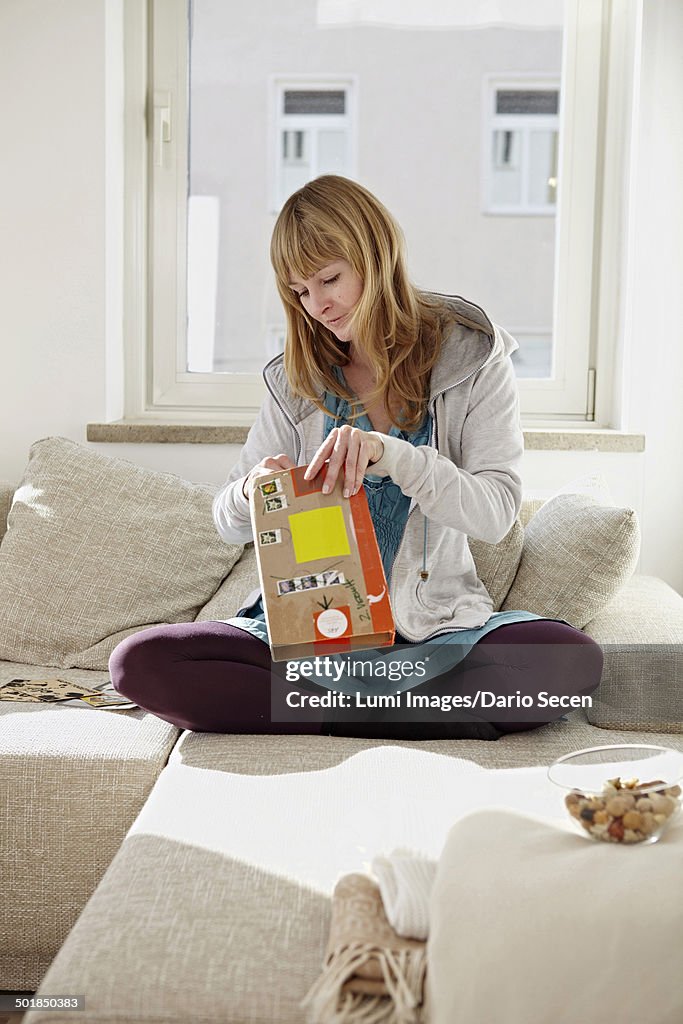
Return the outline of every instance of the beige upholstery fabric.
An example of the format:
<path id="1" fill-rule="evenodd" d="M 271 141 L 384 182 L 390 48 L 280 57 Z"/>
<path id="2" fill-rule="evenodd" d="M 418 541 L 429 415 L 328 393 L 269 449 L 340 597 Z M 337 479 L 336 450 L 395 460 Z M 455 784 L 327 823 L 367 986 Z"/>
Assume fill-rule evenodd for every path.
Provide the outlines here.
<path id="1" fill-rule="evenodd" d="M 650 729 L 654 731 L 683 732 L 683 597 L 658 578 L 634 575 L 600 613 L 586 625 L 585 632 L 602 645 L 604 657 L 602 680 L 588 713 L 590 721 L 603 728 L 634 729 Z"/>
<path id="2" fill-rule="evenodd" d="M 0 541 L 4 537 L 7 525 L 7 517 L 11 505 L 14 489 L 13 485 L 4 481 L 0 481 Z"/>
<path id="3" fill-rule="evenodd" d="M 428 751 L 466 759 L 487 768 L 496 769 L 546 765 L 561 755 L 583 747 L 622 742 L 664 743 L 683 750 L 683 738 L 677 735 L 634 732 L 625 736 L 623 732 L 598 728 L 587 722 L 584 711 L 571 712 L 566 721 L 560 720 L 537 729 L 506 736 L 494 742 L 475 740 L 455 740 L 411 741 L 344 738 L 340 737 L 241 735 L 225 736 L 220 734 L 183 732 L 169 759 L 169 764 L 178 762 L 201 771 L 208 770 L 253 776 L 266 776 L 331 768 L 359 750 L 388 745 Z"/>
<path id="4" fill-rule="evenodd" d="M 545 500 L 536 498 L 537 499 L 525 499 L 522 503 L 519 515 L 519 521 L 525 530 L 532 517 L 536 514 L 545 502 Z"/>
<path id="5" fill-rule="evenodd" d="M 678 1024 L 683 1018 L 683 986 L 680 981 L 680 952 L 683 947 L 683 873 L 683 825 L 673 825 L 655 847 L 619 848 L 562 832 L 542 822 L 491 809 L 471 816 L 452 827 L 439 863 L 432 897 L 427 979 L 430 1024 L 481 1024 L 486 1021 L 514 1024 L 602 1024 L 606 1019 L 628 1024 Z"/>
<path id="6" fill-rule="evenodd" d="M 220 1024 L 302 1024 L 304 1018 L 299 1003 L 319 973 L 329 929 L 330 895 L 337 877 L 351 870 L 364 870 L 374 854 L 404 845 L 436 857 L 456 817 L 488 800 L 509 808 L 527 808 L 530 800 L 552 816 L 565 813 L 560 797 L 545 779 L 545 765 L 562 752 L 616 739 L 572 716 L 572 720 L 490 743 L 473 741 L 389 742 L 322 737 L 183 735 L 146 805 L 42 983 L 39 992 L 85 992 L 90 1023 L 183 1024 L 189 1020 Z M 51 1021 L 53 1013 L 29 1013 L 24 1024 Z M 61 1024 L 82 1024 L 81 1013 L 60 1013 Z M 485 772 L 478 767 L 524 767 L 523 772 Z"/>
<path id="7" fill-rule="evenodd" d="M 108 711 L 24 702 L 0 702 L 0 807 L 2 811 L 0 873 L 0 990 L 34 990 L 109 864 L 162 769 L 179 730 L 143 711 Z M 26 666 L 0 663 L 0 680 L 27 675 Z M 70 670 L 70 678 L 94 681 L 92 672 Z M 36 668 L 35 678 L 50 670 Z"/>
<path id="8" fill-rule="evenodd" d="M 525 531 L 524 549 L 517 574 L 503 605 L 503 609 L 522 608 L 542 615 L 564 619 L 579 629 L 595 617 L 633 573 L 639 555 L 640 533 L 636 513 L 632 510 L 603 506 L 587 495 L 559 495 L 542 505 L 530 521 Z"/>
<path id="9" fill-rule="evenodd" d="M 468 538 L 468 543 L 476 565 L 478 575 L 492 599 L 494 612 L 500 610 L 517 572 L 521 557 L 524 540 L 524 531 L 518 519 L 503 540 L 495 545 Z"/>
<path id="10" fill-rule="evenodd" d="M 260 586 L 254 544 L 248 544 L 239 560 L 234 566 L 230 573 L 210 600 L 205 604 L 196 617 L 196 621 L 211 620 L 223 620 L 233 617 L 251 591 Z"/>
<path id="11" fill-rule="evenodd" d="M 0 640 L 0 658 L 33 664 L 105 669 L 114 646 L 131 633 L 157 623 L 192 621 L 201 607 L 214 594 L 243 549 L 220 541 L 211 516 L 212 488 L 191 484 L 173 475 L 154 472 L 119 459 L 113 459 L 63 438 L 48 438 L 35 443 L 8 518 L 8 530 L 0 546 L 0 615 L 4 624 Z"/>

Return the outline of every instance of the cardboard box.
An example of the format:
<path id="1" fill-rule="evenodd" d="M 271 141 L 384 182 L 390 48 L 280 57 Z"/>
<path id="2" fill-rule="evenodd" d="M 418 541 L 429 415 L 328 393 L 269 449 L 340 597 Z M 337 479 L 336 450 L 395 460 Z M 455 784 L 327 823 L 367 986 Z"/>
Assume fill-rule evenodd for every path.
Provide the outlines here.
<path id="1" fill-rule="evenodd" d="M 265 612 L 273 661 L 277 661 L 393 645 L 395 630 L 387 583 L 364 489 L 347 499 L 343 497 L 343 473 L 330 494 L 323 494 L 324 469 L 311 481 L 304 480 L 305 466 L 259 477 L 251 498 L 251 515 Z"/>

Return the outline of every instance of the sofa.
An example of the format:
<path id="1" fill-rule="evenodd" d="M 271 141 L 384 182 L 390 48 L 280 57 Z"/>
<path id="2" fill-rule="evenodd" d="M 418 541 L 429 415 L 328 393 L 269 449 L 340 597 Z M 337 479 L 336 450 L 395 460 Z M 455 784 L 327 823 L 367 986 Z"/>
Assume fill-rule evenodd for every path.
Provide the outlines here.
<path id="1" fill-rule="evenodd" d="M 405 846 L 437 859 L 451 825 L 472 809 L 491 806 L 560 818 L 564 808 L 545 778 L 548 763 L 573 749 L 622 741 L 660 743 L 683 749 L 683 598 L 660 579 L 634 573 L 640 545 L 634 511 L 606 505 L 585 494 L 561 494 L 546 502 L 525 501 L 516 524 L 497 546 L 469 541 L 477 566 L 497 608 L 523 607 L 572 622 L 603 646 L 605 670 L 591 708 L 574 711 L 542 728 L 488 742 L 472 740 L 409 742 L 321 736 L 253 736 L 183 732 L 140 709 L 102 710 L 68 704 L 0 700 L 0 807 L 2 811 L 0 991 L 84 996 L 85 1011 L 31 1009 L 24 1019 L 33 1022 L 221 1022 L 225 1024 L 299 1024 L 304 1018 L 300 1002 L 319 973 L 327 938 L 331 891 L 341 873 L 366 870 L 374 854 Z M 216 540 L 210 509 L 215 488 L 144 469 L 61 438 L 45 438 L 33 444 L 23 479 L 0 487 L 0 605 L 4 623 L 0 646 L 0 686 L 12 679 L 52 676 L 83 683 L 107 680 L 107 658 L 120 639 L 155 622 L 229 618 L 258 581 L 253 545 L 231 546 Z"/>

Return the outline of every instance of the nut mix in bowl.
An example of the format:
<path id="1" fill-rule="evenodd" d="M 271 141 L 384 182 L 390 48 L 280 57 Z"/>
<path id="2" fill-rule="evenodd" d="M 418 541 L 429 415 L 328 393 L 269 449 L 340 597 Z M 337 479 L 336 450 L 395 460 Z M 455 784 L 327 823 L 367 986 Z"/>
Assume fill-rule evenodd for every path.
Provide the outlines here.
<path id="1" fill-rule="evenodd" d="M 681 808 L 681 787 L 678 782 L 683 776 L 683 753 L 663 746 L 626 744 L 588 748 L 557 759 L 548 770 L 550 780 L 567 791 L 565 804 L 573 820 L 586 836 L 601 841 L 628 844 L 656 842 Z"/>

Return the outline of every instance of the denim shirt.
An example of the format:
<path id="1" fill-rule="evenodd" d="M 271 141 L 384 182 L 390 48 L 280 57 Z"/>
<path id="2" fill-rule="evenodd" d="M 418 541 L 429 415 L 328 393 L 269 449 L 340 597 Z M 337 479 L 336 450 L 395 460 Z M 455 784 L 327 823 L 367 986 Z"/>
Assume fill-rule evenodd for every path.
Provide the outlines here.
<path id="1" fill-rule="evenodd" d="M 387 581 L 390 584 L 393 562 L 401 540 L 409 512 L 410 498 L 404 494 L 389 476 L 377 476 L 366 471 L 363 483 Z M 350 418 L 351 406 L 347 400 L 338 396 L 325 393 L 324 403 L 326 408 L 341 418 L 335 421 L 331 416 L 325 415 L 323 442 L 334 427 L 347 423 L 367 431 L 375 430 L 368 416 L 364 413 L 353 422 Z M 431 423 L 429 415 L 426 411 L 422 423 L 412 432 L 404 431 L 392 425 L 387 436 L 400 438 L 416 446 L 429 444 Z M 340 367 L 333 367 L 333 371 L 340 381 L 345 382 Z"/>

